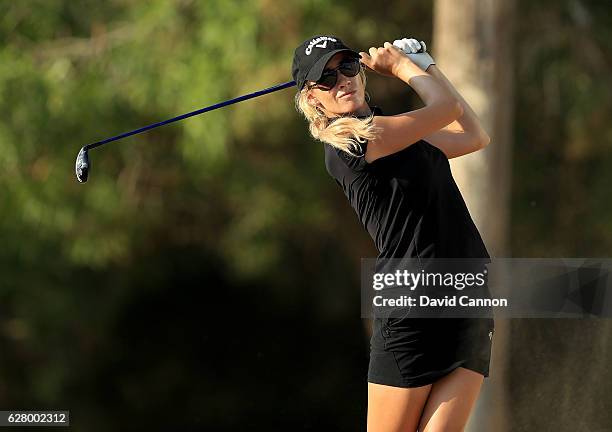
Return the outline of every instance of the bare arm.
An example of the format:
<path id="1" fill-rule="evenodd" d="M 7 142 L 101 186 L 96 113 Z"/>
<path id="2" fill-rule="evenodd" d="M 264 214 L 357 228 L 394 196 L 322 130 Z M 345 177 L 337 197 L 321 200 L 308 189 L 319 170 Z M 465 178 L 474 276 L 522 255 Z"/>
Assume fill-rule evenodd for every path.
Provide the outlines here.
<path id="1" fill-rule="evenodd" d="M 385 42 L 385 48 L 370 48 L 371 57 L 362 55 L 362 60 L 367 66 L 384 75 L 397 77 L 412 87 L 419 95 L 426 106 L 420 109 L 393 116 L 378 116 L 374 118 L 374 125 L 381 129 L 378 138 L 372 141 L 368 146 L 365 158 L 367 162 L 372 162 L 377 159 L 397 152 L 450 124 L 462 115 L 462 107 L 449 91 L 432 76 L 418 67 L 396 47 Z"/>
<path id="2" fill-rule="evenodd" d="M 463 109 L 463 114 L 457 119 L 446 127 L 427 136 L 423 139 L 443 151 L 449 159 L 467 154 L 483 148 L 489 144 L 490 140 L 489 136 L 483 128 L 476 114 L 470 106 L 454 87 L 442 72 L 436 65 L 431 65 L 427 70 L 448 92 L 452 94 L 454 99 L 460 103 Z"/>

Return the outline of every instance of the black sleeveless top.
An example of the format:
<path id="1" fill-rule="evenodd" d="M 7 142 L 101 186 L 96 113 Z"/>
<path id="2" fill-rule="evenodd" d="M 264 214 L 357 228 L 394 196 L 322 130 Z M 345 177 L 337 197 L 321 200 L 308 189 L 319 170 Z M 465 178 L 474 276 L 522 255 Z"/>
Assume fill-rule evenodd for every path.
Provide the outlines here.
<path id="1" fill-rule="evenodd" d="M 490 257 L 451 173 L 449 161 L 441 150 L 425 141 L 421 140 L 398 152 L 378 159 L 371 163 L 366 162 L 364 156 L 367 149 L 367 143 L 355 146 L 355 153 L 361 156 L 355 156 L 324 143 L 326 170 L 343 190 L 362 223 L 372 238 L 379 252 L 379 258 L 484 258 L 490 263 Z M 375 115 L 383 112 L 377 107 L 371 107 Z"/>

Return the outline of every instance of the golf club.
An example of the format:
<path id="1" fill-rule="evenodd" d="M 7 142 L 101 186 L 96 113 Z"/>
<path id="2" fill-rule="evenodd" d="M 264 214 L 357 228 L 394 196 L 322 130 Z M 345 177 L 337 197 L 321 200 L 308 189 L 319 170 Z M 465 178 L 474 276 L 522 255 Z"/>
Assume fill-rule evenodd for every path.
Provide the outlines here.
<path id="1" fill-rule="evenodd" d="M 297 85 L 295 81 L 289 81 L 266 89 L 245 95 L 223 102 L 203 108 L 157 123 L 153 124 L 97 142 L 83 146 L 80 150 L 77 156 L 75 166 L 76 176 L 79 182 L 83 183 L 87 181 L 91 165 L 89 158 L 88 151 L 92 149 L 114 141 L 174 122 L 206 112 L 210 111 L 239 102 Z"/>

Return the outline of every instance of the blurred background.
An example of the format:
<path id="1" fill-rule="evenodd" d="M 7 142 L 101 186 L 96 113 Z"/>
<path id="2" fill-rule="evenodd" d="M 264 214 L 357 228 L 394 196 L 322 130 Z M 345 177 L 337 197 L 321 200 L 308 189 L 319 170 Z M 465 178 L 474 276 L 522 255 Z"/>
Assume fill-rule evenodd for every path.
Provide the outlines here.
<path id="1" fill-rule="evenodd" d="M 0 409 L 70 409 L 72 430 L 365 430 L 369 323 L 359 317 L 359 259 L 378 254 L 338 186 L 325 171 L 322 144 L 314 141 L 293 106 L 294 89 L 288 89 L 173 124 L 93 150 L 89 183 L 79 185 L 74 176 L 74 161 L 80 146 L 289 80 L 293 49 L 312 34 L 333 34 L 360 51 L 404 36 L 425 40 L 438 65 L 477 111 L 493 140 L 487 149 L 452 161 L 453 172 L 493 257 L 608 257 L 612 248 L 612 87 L 612 4 L 603 0 L 433 0 L 387 1 L 374 8 L 370 1 L 320 0 L 299 1 L 91 0 L 0 0 Z M 612 431 L 612 328 L 610 320 L 515 320 L 497 322 L 491 371 L 468 430 L 505 431 Z M 421 106 L 416 94 L 402 81 L 368 74 L 368 89 L 374 103 L 392 115 Z"/>

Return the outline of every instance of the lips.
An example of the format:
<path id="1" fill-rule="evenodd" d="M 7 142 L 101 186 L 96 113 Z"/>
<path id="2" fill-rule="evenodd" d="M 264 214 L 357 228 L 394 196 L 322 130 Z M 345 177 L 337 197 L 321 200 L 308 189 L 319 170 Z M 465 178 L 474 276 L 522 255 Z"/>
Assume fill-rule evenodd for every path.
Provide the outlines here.
<path id="1" fill-rule="evenodd" d="M 339 99 L 347 97 L 355 93 L 355 91 L 350 91 L 352 92 L 344 93 L 341 97 L 340 95 Z"/>

